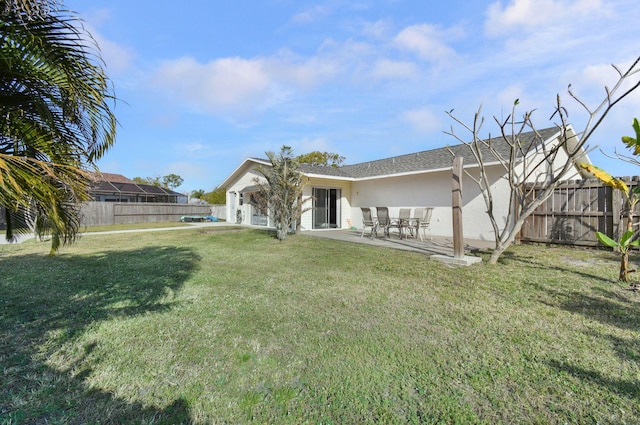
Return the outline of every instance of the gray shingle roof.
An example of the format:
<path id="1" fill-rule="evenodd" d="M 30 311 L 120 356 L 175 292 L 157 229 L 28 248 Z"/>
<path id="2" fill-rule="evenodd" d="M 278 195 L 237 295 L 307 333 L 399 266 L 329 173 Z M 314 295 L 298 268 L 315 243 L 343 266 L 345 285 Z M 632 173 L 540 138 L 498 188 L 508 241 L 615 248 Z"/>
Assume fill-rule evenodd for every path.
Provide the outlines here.
<path id="1" fill-rule="evenodd" d="M 305 164 L 301 164 L 301 171 L 307 174 L 324 175 L 333 177 L 352 178 L 358 179 L 435 170 L 448 168 L 452 167 L 453 157 L 446 147 L 440 148 L 360 163 L 338 167 L 330 167 L 312 166 Z M 538 135 L 532 131 L 520 135 L 520 140 L 525 147 L 530 144 L 539 145 L 553 137 L 558 133 L 558 128 L 554 127 L 538 131 Z M 464 165 L 476 164 L 475 158 L 465 144 L 448 146 L 455 154 L 464 157 Z M 508 155 L 510 149 L 508 144 L 499 136 L 488 140 L 496 150 L 504 155 Z M 493 157 L 487 150 L 484 155 L 486 162 L 495 162 Z"/>
<path id="2" fill-rule="evenodd" d="M 345 171 L 346 166 L 339 167 L 325 166 L 315 166 L 307 164 L 302 163 L 300 166 L 300 170 L 304 173 L 318 175 L 324 175 L 332 177 L 337 177 L 350 178 L 354 176 Z"/>

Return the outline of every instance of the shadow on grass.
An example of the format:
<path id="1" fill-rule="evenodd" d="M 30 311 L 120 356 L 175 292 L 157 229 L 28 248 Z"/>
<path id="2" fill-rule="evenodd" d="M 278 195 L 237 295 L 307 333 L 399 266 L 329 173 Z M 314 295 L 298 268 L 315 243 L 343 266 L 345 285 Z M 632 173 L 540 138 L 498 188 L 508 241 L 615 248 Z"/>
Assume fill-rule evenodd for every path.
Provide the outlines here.
<path id="1" fill-rule="evenodd" d="M 607 283 L 611 283 L 611 281 L 597 275 L 583 271 L 574 269 L 569 266 L 566 267 L 554 266 L 539 260 L 534 260 L 540 256 L 535 257 L 531 256 L 526 256 L 510 251 L 505 251 L 500 258 L 499 263 L 504 264 L 510 262 L 518 263 L 525 267 L 530 268 L 533 270 L 539 269 L 544 270 L 552 270 L 574 274 L 583 278 L 598 282 Z"/>
<path id="2" fill-rule="evenodd" d="M 172 294 L 178 291 L 197 268 L 200 258 L 191 249 L 172 247 L 148 247 L 139 250 L 107 251 L 84 255 L 61 255 L 57 257 L 38 255 L 11 256 L 0 259 L 0 368 L 0 423 L 185 423 L 189 423 L 189 408 L 185 400 L 179 398 L 166 408 L 154 408 L 120 400 L 106 392 L 88 388 L 84 381 L 86 374 L 77 374 L 52 368 L 46 362 L 46 357 L 84 332 L 88 327 L 116 317 L 127 317 L 172 309 Z"/>
<path id="3" fill-rule="evenodd" d="M 578 312 L 591 319 L 623 329 L 628 329 L 633 331 L 640 332 L 640 322 L 637 317 L 640 317 L 640 297 L 631 292 L 623 290 L 621 286 L 614 285 L 615 290 L 609 290 L 602 288 L 594 288 L 594 291 L 600 293 L 602 297 L 588 296 L 579 294 L 571 300 L 566 303 L 562 307 L 570 311 Z"/>
<path id="4" fill-rule="evenodd" d="M 640 315 L 640 301 L 631 293 L 625 298 L 625 292 L 621 288 L 617 290 L 608 290 L 601 288 L 591 288 L 589 293 L 584 293 L 578 290 L 557 290 L 537 285 L 538 289 L 547 293 L 553 301 L 540 301 L 545 304 L 565 310 L 569 312 L 579 314 L 591 320 L 607 325 L 616 327 L 620 329 L 640 332 L 640 323 L 638 319 Z M 601 296 L 594 295 L 600 292 Z"/>
<path id="5" fill-rule="evenodd" d="M 640 387 L 636 380 L 619 380 L 608 378 L 596 371 L 589 370 L 573 365 L 568 364 L 554 360 L 548 362 L 549 366 L 558 371 L 566 373 L 576 378 L 605 388 L 631 400 L 637 399 L 640 395 Z"/>

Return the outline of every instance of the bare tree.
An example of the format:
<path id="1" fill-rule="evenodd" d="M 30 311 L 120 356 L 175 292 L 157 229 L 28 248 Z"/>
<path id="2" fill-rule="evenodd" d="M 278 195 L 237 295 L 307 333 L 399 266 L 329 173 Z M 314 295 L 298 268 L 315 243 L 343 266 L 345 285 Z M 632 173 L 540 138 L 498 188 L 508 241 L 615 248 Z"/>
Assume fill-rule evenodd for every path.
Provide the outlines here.
<path id="1" fill-rule="evenodd" d="M 620 153 L 617 149 L 614 149 L 614 155 L 611 155 L 601 149 L 601 152 L 606 156 L 610 158 L 618 159 L 633 165 L 640 166 L 640 121 L 636 118 L 634 118 L 632 125 L 634 129 L 636 137 L 628 136 L 622 136 L 622 141 L 628 149 L 632 151 L 632 156 L 627 153 Z"/>
<path id="2" fill-rule="evenodd" d="M 614 106 L 640 86 L 637 76 L 640 70 L 640 56 L 625 70 L 613 65 L 619 76 L 613 88 L 605 87 L 606 94 L 603 100 L 592 109 L 576 95 L 569 86 L 568 93 L 589 115 L 583 131 L 576 133 L 567 121 L 568 112 L 561 102 L 561 97 L 557 94 L 554 112 L 550 119 L 555 121 L 558 134 L 556 143 L 547 144 L 532 120 L 533 111 L 526 111 L 520 119 L 516 119 L 517 99 L 514 103 L 512 112 L 504 121 L 494 117 L 499 130 L 498 138 L 503 147 L 505 143 L 508 149 L 499 149 L 494 139 L 480 137 L 484 120 L 480 107 L 471 125 L 466 124 L 451 111 L 447 114 L 471 135 L 470 140 L 456 134 L 453 127 L 447 133 L 469 148 L 478 165 L 476 174 L 465 169 L 465 174 L 477 184 L 483 196 L 495 237 L 495 247 L 489 260 L 489 264 L 495 264 L 505 250 L 511 246 L 528 218 L 536 209 L 551 196 L 558 185 L 577 169 L 575 164 L 580 162 L 588 148 L 587 142 Z M 495 188 L 487 165 L 496 163 L 504 170 L 509 192 L 509 203 L 504 220 L 497 220 L 492 190 L 505 190 Z M 537 183 L 535 190 L 532 186 L 524 183 Z"/>

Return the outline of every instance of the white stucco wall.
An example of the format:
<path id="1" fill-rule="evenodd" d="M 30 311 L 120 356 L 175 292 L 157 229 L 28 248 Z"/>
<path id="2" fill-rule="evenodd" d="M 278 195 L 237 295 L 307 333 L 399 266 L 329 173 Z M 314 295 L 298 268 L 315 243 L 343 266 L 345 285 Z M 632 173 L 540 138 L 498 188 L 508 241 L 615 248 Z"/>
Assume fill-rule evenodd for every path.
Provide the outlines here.
<path id="1" fill-rule="evenodd" d="M 255 171 L 256 165 L 249 167 L 249 168 L 227 187 L 226 199 L 227 211 L 227 221 L 231 223 L 236 223 L 236 211 L 241 210 L 243 213 L 243 224 L 251 224 L 252 209 L 254 207 L 248 204 L 248 199 L 245 199 L 242 206 L 239 205 L 240 191 L 246 187 L 255 185 L 255 178 L 259 178 L 263 179 L 259 173 Z M 230 194 L 235 191 L 235 198 Z"/>
<path id="2" fill-rule="evenodd" d="M 352 183 L 349 181 L 310 177 L 303 190 L 303 194 L 304 208 L 310 208 L 301 216 L 301 224 L 302 230 L 312 230 L 313 226 L 313 213 L 311 209 L 313 205 L 311 198 L 313 193 L 313 188 L 336 189 L 341 189 L 340 212 L 340 228 L 346 229 L 350 227 L 352 222 L 351 215 L 351 187 Z M 354 225 L 359 227 L 359 224 Z"/>
<path id="3" fill-rule="evenodd" d="M 530 171 L 534 166 L 538 165 L 538 166 L 527 180 L 528 183 L 542 182 L 549 175 L 549 171 L 552 169 L 552 175 L 557 175 L 568 160 L 568 153 L 563 149 L 559 149 L 555 156 L 553 166 L 545 162 L 546 153 L 542 151 L 539 151 L 529 157 L 526 162 L 518 165 L 516 169 L 520 176 L 524 176 L 523 169 L 526 165 Z M 582 177 L 577 167 L 573 164 L 572 164 L 568 173 L 562 177 L 562 180 L 581 180 Z M 589 162 L 588 156 L 585 154 L 582 159 L 578 159 L 579 162 Z"/>
<path id="4" fill-rule="evenodd" d="M 400 208 L 433 207 L 433 212 L 430 233 L 435 236 L 452 236 L 453 230 L 451 205 L 452 199 L 452 170 L 414 175 L 354 182 L 352 186 L 352 206 L 351 211 L 352 221 L 356 227 L 361 228 L 362 224 L 362 217 L 360 207 L 371 207 L 384 206 L 388 207 L 391 216 L 397 216 Z M 477 186 L 472 180 L 465 176 L 463 180 L 463 229 L 465 238 L 493 240 L 493 232 L 490 222 L 485 212 L 484 201 Z M 495 168 L 493 179 L 496 189 L 503 183 L 499 181 L 499 171 Z M 505 213 L 499 210 L 498 215 L 506 217 Z M 505 191 L 496 190 L 502 194 Z"/>
<path id="5" fill-rule="evenodd" d="M 307 200 L 303 206 L 310 209 L 301 216 L 301 224 L 302 230 L 311 230 L 313 226 L 312 221 L 313 214 L 311 208 L 313 206 L 311 198 L 314 188 L 337 189 L 341 189 L 340 212 L 340 228 L 349 228 L 351 225 L 351 204 L 350 200 L 351 194 L 351 182 L 329 179 L 311 177 L 305 185 L 303 189 L 303 201 Z M 226 198 L 227 204 L 227 213 L 228 221 L 235 223 L 236 220 L 235 211 L 240 210 L 244 212 L 243 224 L 250 224 L 250 220 L 253 206 L 248 205 L 248 199 L 245 199 L 243 206 L 239 206 L 239 193 L 246 187 L 255 185 L 255 178 L 264 179 L 255 169 L 258 165 L 251 165 L 239 175 L 239 177 L 228 186 Z M 233 199 L 232 192 L 236 193 L 234 205 Z M 272 225 L 270 218 L 269 225 Z"/>

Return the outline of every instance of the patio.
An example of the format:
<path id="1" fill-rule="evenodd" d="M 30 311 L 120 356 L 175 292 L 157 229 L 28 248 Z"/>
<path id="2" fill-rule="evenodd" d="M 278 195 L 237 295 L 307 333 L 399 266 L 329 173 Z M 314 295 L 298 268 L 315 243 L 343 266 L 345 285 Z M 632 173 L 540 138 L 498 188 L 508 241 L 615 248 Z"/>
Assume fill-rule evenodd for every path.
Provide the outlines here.
<path id="1" fill-rule="evenodd" d="M 386 238 L 379 236 L 372 239 L 366 235 L 361 238 L 362 230 L 353 229 L 355 230 L 341 230 L 303 231 L 302 234 L 317 237 L 321 237 L 349 242 L 365 244 L 375 246 L 418 252 L 430 255 L 453 255 L 453 237 L 448 237 L 430 236 L 422 242 L 419 238 L 406 238 L 400 239 L 397 233 L 392 233 L 390 237 Z M 494 248 L 494 241 L 487 241 L 465 239 L 465 253 L 470 254 L 482 250 Z"/>

